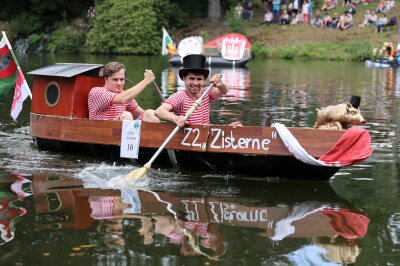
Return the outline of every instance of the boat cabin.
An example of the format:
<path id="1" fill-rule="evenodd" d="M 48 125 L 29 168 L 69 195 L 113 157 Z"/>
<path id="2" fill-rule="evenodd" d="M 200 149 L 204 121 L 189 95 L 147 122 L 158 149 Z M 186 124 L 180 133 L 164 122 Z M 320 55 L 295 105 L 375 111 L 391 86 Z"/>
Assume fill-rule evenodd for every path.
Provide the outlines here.
<path id="1" fill-rule="evenodd" d="M 88 107 L 88 95 L 92 87 L 104 86 L 103 70 L 105 65 L 97 64 L 56 63 L 56 64 L 40 68 L 27 73 L 34 75 L 32 94 L 31 113 L 39 114 L 54 115 L 75 118 L 89 118 Z"/>

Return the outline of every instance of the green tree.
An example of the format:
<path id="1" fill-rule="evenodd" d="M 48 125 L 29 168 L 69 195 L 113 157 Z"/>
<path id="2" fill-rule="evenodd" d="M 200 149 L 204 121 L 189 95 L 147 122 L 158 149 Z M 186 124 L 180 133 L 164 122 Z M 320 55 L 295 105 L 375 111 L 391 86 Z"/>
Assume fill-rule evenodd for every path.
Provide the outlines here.
<path id="1" fill-rule="evenodd" d="M 95 7 L 97 11 L 93 28 L 89 33 L 87 43 L 91 52 L 96 53 L 138 54 L 156 54 L 160 53 L 162 37 L 161 30 L 164 25 L 168 30 L 172 24 L 177 27 L 184 25 L 186 21 L 185 15 L 180 9 L 178 5 L 167 0 L 122 0 L 118 1 L 112 0 L 97 0 Z"/>

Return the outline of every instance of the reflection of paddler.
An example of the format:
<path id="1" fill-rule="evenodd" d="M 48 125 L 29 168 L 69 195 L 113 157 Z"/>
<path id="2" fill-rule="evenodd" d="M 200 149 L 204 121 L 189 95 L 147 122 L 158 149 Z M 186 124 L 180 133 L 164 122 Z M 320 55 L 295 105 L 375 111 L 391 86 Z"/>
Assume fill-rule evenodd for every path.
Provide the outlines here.
<path id="1" fill-rule="evenodd" d="M 354 240 L 350 240 L 350 241 L 339 236 L 331 237 L 328 236 L 324 237 L 316 237 L 314 240 L 314 245 L 322 248 L 328 251 L 322 255 L 328 260 L 336 262 L 345 265 L 351 264 L 356 262 L 356 258 L 359 254 L 359 247 L 358 242 Z"/>

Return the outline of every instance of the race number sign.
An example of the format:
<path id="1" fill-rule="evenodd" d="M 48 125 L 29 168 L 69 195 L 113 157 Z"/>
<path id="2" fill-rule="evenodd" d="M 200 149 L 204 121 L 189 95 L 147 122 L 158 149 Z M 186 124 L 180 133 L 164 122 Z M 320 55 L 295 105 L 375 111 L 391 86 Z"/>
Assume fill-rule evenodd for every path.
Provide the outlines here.
<path id="1" fill-rule="evenodd" d="M 243 58 L 245 47 L 245 41 L 241 40 L 229 39 L 223 39 L 222 42 L 222 46 L 221 53 L 223 58 L 229 60 L 238 60 L 242 58 Z"/>
<path id="2" fill-rule="evenodd" d="M 127 158 L 132 158 L 137 159 L 138 157 L 139 147 L 140 141 L 141 125 L 141 121 L 123 120 L 122 127 L 121 140 L 120 153 L 120 157 Z"/>

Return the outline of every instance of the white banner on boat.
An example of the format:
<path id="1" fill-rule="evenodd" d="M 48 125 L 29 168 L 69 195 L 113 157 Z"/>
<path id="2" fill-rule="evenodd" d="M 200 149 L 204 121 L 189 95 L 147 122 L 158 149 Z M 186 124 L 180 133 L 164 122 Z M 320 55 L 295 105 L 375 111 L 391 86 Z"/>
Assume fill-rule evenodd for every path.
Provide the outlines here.
<path id="1" fill-rule="evenodd" d="M 238 60 L 243 58 L 245 49 L 246 42 L 243 40 L 227 39 L 223 39 L 222 42 L 222 46 L 221 53 L 223 58 L 229 60 Z"/>
<path id="2" fill-rule="evenodd" d="M 132 158 L 137 159 L 138 157 L 140 140 L 141 126 L 141 121 L 123 120 L 122 127 L 121 140 L 120 153 L 120 157 L 127 158 Z"/>

